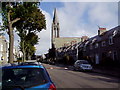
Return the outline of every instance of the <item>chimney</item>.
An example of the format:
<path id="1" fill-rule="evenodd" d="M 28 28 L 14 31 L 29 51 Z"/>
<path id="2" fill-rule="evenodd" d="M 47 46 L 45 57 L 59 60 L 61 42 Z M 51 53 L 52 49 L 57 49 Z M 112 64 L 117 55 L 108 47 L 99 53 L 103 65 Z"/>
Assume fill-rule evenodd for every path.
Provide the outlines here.
<path id="1" fill-rule="evenodd" d="M 88 36 L 82 36 L 81 38 L 81 42 L 83 42 L 88 39 Z"/>
<path id="2" fill-rule="evenodd" d="M 100 28 L 99 26 L 98 35 L 102 35 L 105 31 L 106 33 L 106 28 Z"/>

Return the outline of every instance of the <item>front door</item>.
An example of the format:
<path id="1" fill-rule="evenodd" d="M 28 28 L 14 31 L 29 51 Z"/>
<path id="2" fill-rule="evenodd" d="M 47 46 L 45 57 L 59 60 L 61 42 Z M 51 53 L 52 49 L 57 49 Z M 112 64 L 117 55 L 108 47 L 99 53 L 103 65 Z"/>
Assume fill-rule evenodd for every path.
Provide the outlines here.
<path id="1" fill-rule="evenodd" d="M 95 56 L 96 64 L 99 64 L 99 55 L 97 53 Z"/>

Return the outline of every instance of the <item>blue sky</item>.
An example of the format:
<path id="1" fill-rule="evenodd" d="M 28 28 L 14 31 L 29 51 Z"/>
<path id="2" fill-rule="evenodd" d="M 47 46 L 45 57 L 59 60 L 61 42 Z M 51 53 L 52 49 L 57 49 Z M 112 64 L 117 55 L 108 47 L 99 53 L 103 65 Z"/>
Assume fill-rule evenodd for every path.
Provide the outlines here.
<path id="1" fill-rule="evenodd" d="M 40 8 L 41 8 L 47 12 L 48 12 L 52 17 L 53 13 L 54 8 L 57 8 L 64 7 L 64 4 L 61 2 L 41 2 Z"/>
<path id="2" fill-rule="evenodd" d="M 60 36 L 63 37 L 80 37 L 84 35 L 86 35 L 90 37 L 97 35 L 98 25 L 101 27 L 107 28 L 107 30 L 108 30 L 117 26 L 118 24 L 118 3 L 116 2 L 41 2 L 40 9 L 41 9 L 43 14 L 45 14 L 46 20 L 46 25 L 47 29 L 42 31 L 39 34 L 38 32 L 39 39 L 40 37 L 39 43 L 40 44 L 36 45 L 36 50 L 37 48 L 36 54 L 42 54 L 47 53 L 49 48 L 51 48 L 51 42 L 50 44 L 51 38 L 51 28 L 53 16 L 53 12 L 54 8 L 57 8 L 58 19 L 60 23 Z M 18 41 L 19 37 L 15 34 L 15 45 L 17 46 Z M 8 38 L 7 35 L 6 37 Z"/>

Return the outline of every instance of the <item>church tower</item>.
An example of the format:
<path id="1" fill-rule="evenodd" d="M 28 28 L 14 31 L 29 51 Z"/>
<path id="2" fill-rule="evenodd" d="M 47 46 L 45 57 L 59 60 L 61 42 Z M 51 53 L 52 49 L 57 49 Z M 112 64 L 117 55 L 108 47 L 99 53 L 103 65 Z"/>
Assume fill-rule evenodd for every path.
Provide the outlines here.
<path id="1" fill-rule="evenodd" d="M 52 47 L 54 47 L 55 42 L 55 38 L 59 38 L 59 29 L 60 31 L 59 25 L 59 21 L 58 20 L 56 8 L 54 10 L 54 15 L 52 25 L 52 32 L 51 39 Z"/>

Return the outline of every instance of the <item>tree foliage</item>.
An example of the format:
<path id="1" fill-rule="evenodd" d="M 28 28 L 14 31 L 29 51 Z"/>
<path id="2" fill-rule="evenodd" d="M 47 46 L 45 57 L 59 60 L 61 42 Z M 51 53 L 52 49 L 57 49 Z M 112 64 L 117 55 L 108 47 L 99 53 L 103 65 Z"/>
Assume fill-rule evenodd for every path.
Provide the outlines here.
<path id="1" fill-rule="evenodd" d="M 38 4 L 39 3 L 28 2 L 24 2 L 23 5 L 24 6 L 23 8 L 20 4 L 20 6 L 16 13 L 17 13 L 16 16 L 21 15 L 22 15 L 21 20 L 20 20 L 16 23 L 13 25 L 16 26 L 18 28 L 20 28 L 24 30 L 28 30 L 30 32 L 39 32 L 43 29 L 46 29 L 46 22 L 45 17 L 40 10 L 40 8 L 39 10 L 37 6 Z M 21 12 L 18 11 L 23 11 Z"/>
<path id="2" fill-rule="evenodd" d="M 41 31 L 42 29 L 46 29 L 46 22 L 45 17 L 37 6 L 39 4 L 30 3 L 26 2 L 28 3 L 24 3 L 25 6 L 26 7 L 21 9 L 25 12 L 22 13 L 26 13 L 24 18 L 23 18 L 16 23 L 14 25 L 16 26 L 18 34 L 20 37 L 22 45 L 21 43 L 20 47 L 22 52 L 26 52 L 25 53 L 24 55 L 27 57 L 32 56 L 33 53 L 35 53 L 35 49 L 36 50 L 34 46 L 35 45 L 37 44 L 39 39 L 37 35 L 36 34 L 36 33 Z"/>
<path id="3" fill-rule="evenodd" d="M 42 29 L 46 29 L 46 22 L 45 17 L 42 13 L 38 7 L 41 4 L 38 2 L 3 2 L 2 5 L 2 15 L 4 23 L 3 23 L 5 28 L 7 31 L 10 39 L 10 43 L 13 43 L 8 46 L 14 45 L 14 37 L 13 32 L 14 28 L 16 28 L 19 36 L 20 36 L 21 41 L 20 46 L 23 53 L 27 52 L 27 53 L 29 52 L 29 55 L 33 53 L 34 51 L 35 53 L 35 49 L 34 45 L 38 43 L 38 39 L 39 39 L 37 35 L 36 34 L 36 33 L 41 31 Z M 13 50 L 13 47 L 10 47 L 10 50 Z M 11 53 L 13 53 L 13 51 L 8 51 Z M 13 56 L 13 54 L 9 55 L 12 56 Z M 29 51 L 27 51 L 28 48 Z M 23 48 L 25 49 L 22 49 Z"/>
<path id="4" fill-rule="evenodd" d="M 22 34 L 24 33 L 19 34 L 21 33 L 17 34 L 21 37 L 20 46 L 20 50 L 24 53 L 25 51 L 25 55 L 28 60 L 27 56 L 28 57 L 29 57 L 33 55 L 35 53 L 36 49 L 36 48 L 33 46 L 37 44 L 39 39 L 38 36 L 39 35 L 37 35 L 33 32 L 30 33 L 26 35 Z"/>

